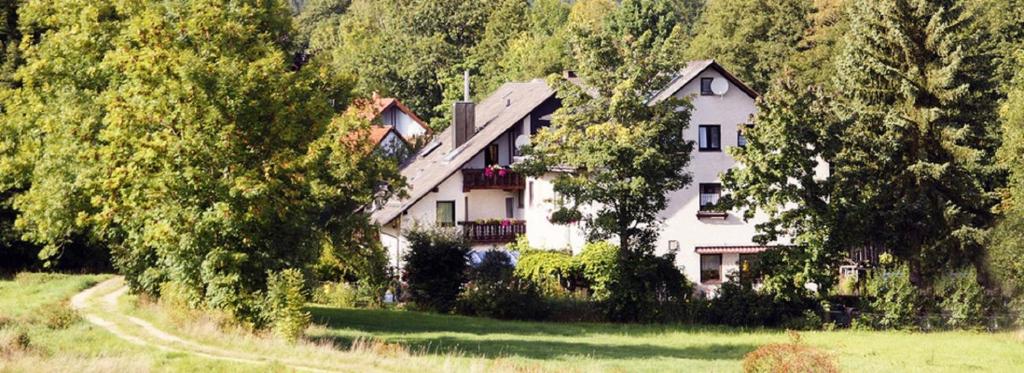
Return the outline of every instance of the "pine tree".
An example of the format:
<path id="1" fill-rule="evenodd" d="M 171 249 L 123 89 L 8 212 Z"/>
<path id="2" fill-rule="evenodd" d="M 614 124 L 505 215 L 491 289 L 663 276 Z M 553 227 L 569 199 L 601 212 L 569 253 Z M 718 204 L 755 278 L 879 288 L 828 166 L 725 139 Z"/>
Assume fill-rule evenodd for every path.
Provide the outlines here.
<path id="1" fill-rule="evenodd" d="M 927 281 L 928 275 L 952 266 L 977 263 L 982 254 L 981 234 L 992 225 L 996 189 L 1002 184 L 992 158 L 999 143 L 995 93 L 988 75 L 991 70 L 990 58 L 980 49 L 974 15 L 956 0 L 916 0 L 890 2 L 857 2 L 851 5 L 851 25 L 838 61 L 836 112 L 841 125 L 837 133 L 841 145 L 831 164 L 836 191 L 829 202 L 840 212 L 833 225 L 844 228 L 831 238 L 847 245 L 884 247 L 911 264 L 917 281 Z"/>

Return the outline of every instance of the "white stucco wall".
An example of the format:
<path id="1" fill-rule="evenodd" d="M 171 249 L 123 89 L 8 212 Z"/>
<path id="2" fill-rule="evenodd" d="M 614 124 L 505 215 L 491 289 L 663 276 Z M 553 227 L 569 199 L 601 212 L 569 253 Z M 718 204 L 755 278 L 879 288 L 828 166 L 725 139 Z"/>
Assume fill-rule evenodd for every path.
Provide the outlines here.
<path id="1" fill-rule="evenodd" d="M 524 215 L 526 221 L 527 239 L 533 247 L 552 250 L 571 249 L 573 253 L 578 253 L 585 243 L 584 233 L 579 224 L 560 225 L 551 223 L 549 218 L 555 209 L 555 194 L 553 188 L 552 181 L 557 175 L 549 174 L 538 178 L 527 178 L 527 186 L 524 195 L 526 201 Z"/>
<path id="2" fill-rule="evenodd" d="M 391 107 L 381 114 L 381 118 L 384 124 L 392 125 L 402 136 L 408 139 L 419 136 L 425 133 L 426 129 L 424 128 L 411 117 L 404 112 L 395 107 Z"/>

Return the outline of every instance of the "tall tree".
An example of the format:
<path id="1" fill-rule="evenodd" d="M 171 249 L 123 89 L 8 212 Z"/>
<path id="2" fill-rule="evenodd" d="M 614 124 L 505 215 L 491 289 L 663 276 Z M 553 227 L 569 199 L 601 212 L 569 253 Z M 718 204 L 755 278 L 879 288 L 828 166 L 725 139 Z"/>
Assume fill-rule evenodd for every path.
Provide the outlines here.
<path id="1" fill-rule="evenodd" d="M 802 291 L 807 283 L 814 283 L 824 290 L 830 289 L 834 282 L 835 265 L 845 251 L 834 242 L 836 211 L 829 202 L 833 197 L 834 180 L 828 177 L 822 161 L 835 159 L 837 149 L 836 120 L 830 106 L 830 97 L 821 88 L 805 86 L 790 74 L 778 79 L 758 103 L 758 110 L 754 120 L 755 126 L 743 130 L 748 145 L 730 150 L 731 155 L 743 166 L 729 170 L 722 179 L 726 189 L 732 191 L 720 201 L 725 206 L 742 208 L 746 219 L 753 218 L 757 212 L 766 215 L 769 220 L 758 225 L 754 241 L 767 246 L 791 238 L 791 246 L 765 254 L 776 257 L 778 265 L 768 269 L 764 283 L 766 290 L 778 296 L 792 295 L 794 291 Z"/>
<path id="2" fill-rule="evenodd" d="M 197 1 L 146 1 L 109 4 L 72 1 L 30 2 L 23 15 L 28 23 L 46 31 L 25 52 L 27 63 L 17 74 L 25 84 L 8 99 L 2 125 L 24 133 L 16 155 L 32 161 L 24 164 L 30 187 L 15 197 L 19 226 L 33 240 L 58 249 L 74 232 L 83 232 L 111 247 L 117 267 L 133 290 L 157 295 L 168 280 L 180 284 L 194 305 L 222 309 L 244 320 L 262 321 L 258 312 L 268 273 L 289 268 L 305 269 L 316 257 L 323 244 L 339 243 L 358 230 L 365 217 L 358 212 L 395 173 L 393 164 L 373 159 L 369 143 L 351 133 L 367 133 L 369 124 L 350 116 L 334 116 L 344 108 L 350 84 L 335 79 L 327 67 L 315 64 L 291 72 L 287 46 L 292 31 L 289 10 L 282 1 L 201 0 Z"/>
<path id="3" fill-rule="evenodd" d="M 843 241 L 853 245 L 876 245 L 891 249 L 897 257 L 908 260 L 916 274 L 929 274 L 946 267 L 976 262 L 981 257 L 980 235 L 992 225 L 997 188 L 1001 185 L 999 170 L 993 165 L 994 152 L 999 143 L 995 91 L 990 77 L 991 59 L 980 46 L 974 15 L 957 1 L 921 0 L 891 3 L 859 2 L 851 6 L 851 28 L 845 39 L 845 47 L 838 62 L 836 110 L 840 120 L 845 122 L 839 135 L 843 143 L 832 167 L 837 184 L 843 185 L 839 196 L 831 202 L 845 214 L 836 222 L 845 227 Z"/>
<path id="4" fill-rule="evenodd" d="M 460 0 L 448 2 L 425 0 L 354 0 L 333 32 L 333 38 L 324 38 L 326 44 L 313 46 L 332 57 L 332 66 L 339 72 L 357 77 L 357 93 L 367 96 L 373 92 L 398 97 L 420 115 L 442 129 L 448 122 L 432 120 L 451 109 L 443 104 L 445 91 L 451 87 L 461 87 L 462 65 L 470 51 L 482 39 L 488 17 L 493 8 L 494 0 Z"/>
<path id="5" fill-rule="evenodd" d="M 564 209 L 575 214 L 593 207 L 586 219 L 591 240 L 617 239 L 621 249 L 642 253 L 650 251 L 658 233 L 657 215 L 667 204 L 667 193 L 681 188 L 691 181 L 685 170 L 693 144 L 682 138 L 682 131 L 689 125 L 689 105 L 677 98 L 651 103 L 647 101 L 655 87 L 664 87 L 680 65 L 666 41 L 670 36 L 682 34 L 680 26 L 663 23 L 666 15 L 673 11 L 642 1 L 624 1 L 601 30 L 584 29 L 574 36 L 574 56 L 581 65 L 580 75 L 585 80 L 586 88 L 564 79 L 555 80 L 554 84 L 563 105 L 555 114 L 551 126 L 538 133 L 525 153 L 534 156 L 522 167 L 527 173 L 541 175 L 556 167 L 569 167 L 575 172 L 560 174 L 554 181 L 555 191 L 569 199 Z"/>
<path id="6" fill-rule="evenodd" d="M 757 91 L 764 92 L 772 79 L 780 73 L 797 51 L 803 36 L 810 25 L 809 16 L 813 9 L 811 0 L 732 0 L 709 2 L 696 29 L 696 34 L 686 54 L 689 59 L 714 59 L 736 73 L 738 77 Z"/>

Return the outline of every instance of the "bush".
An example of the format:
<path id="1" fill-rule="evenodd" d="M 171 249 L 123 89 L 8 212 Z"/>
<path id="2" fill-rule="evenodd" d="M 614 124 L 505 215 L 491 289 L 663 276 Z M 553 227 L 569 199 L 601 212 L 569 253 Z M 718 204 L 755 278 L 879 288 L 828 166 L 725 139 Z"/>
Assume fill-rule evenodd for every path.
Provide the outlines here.
<path id="1" fill-rule="evenodd" d="M 737 281 L 734 277 L 721 284 L 717 295 L 708 302 L 708 310 L 704 319 L 706 323 L 735 326 L 768 326 L 772 327 L 783 326 L 795 329 L 817 329 L 821 327 L 822 321 L 817 312 L 817 307 L 809 296 L 802 294 L 795 297 L 791 294 L 785 298 L 761 292 L 753 288 L 752 283 Z"/>
<path id="2" fill-rule="evenodd" d="M 592 298 L 597 301 L 604 301 L 609 299 L 611 295 L 611 283 L 621 274 L 618 265 L 620 257 L 618 247 L 606 242 L 593 242 L 586 244 L 577 258 L 584 277 L 587 281 L 589 285 Z"/>
<path id="3" fill-rule="evenodd" d="M 359 296 L 356 287 L 344 282 L 325 282 L 313 293 L 313 302 L 339 308 L 356 308 Z"/>
<path id="4" fill-rule="evenodd" d="M 517 278 L 513 274 L 513 268 L 510 257 L 505 252 L 497 251 L 490 251 L 484 257 L 482 262 L 476 267 L 470 270 L 470 281 L 459 298 L 456 311 L 461 314 L 506 319 L 537 320 L 545 318 L 548 314 L 547 306 L 535 285 L 529 281 Z"/>
<path id="5" fill-rule="evenodd" d="M 836 362 L 826 353 L 802 343 L 800 336 L 795 332 L 789 331 L 791 343 L 770 344 L 762 346 L 746 355 L 743 361 L 743 371 L 749 373 L 786 373 L 791 372 L 814 373 L 818 372 L 823 373 L 840 372 Z"/>
<path id="6" fill-rule="evenodd" d="M 17 328 L 12 328 L 4 327 L 0 329 L 0 356 L 5 356 L 28 351 L 31 343 L 30 338 L 26 332 Z"/>
<path id="7" fill-rule="evenodd" d="M 959 272 L 951 273 L 941 279 L 936 285 L 935 290 L 941 299 L 939 306 L 948 317 L 946 321 L 948 326 L 954 328 L 978 329 L 984 326 L 986 322 L 986 318 L 990 313 L 990 306 L 991 302 L 982 286 L 978 282 L 976 270 L 971 266 Z"/>
<path id="8" fill-rule="evenodd" d="M 908 265 L 903 264 L 893 267 L 885 267 L 876 269 L 869 275 L 866 285 L 867 302 L 866 307 L 868 314 L 862 315 L 866 324 L 885 329 L 916 329 L 918 317 L 925 307 L 925 300 L 916 286 L 911 282 Z"/>
<path id="9" fill-rule="evenodd" d="M 466 280 L 467 258 L 470 249 L 460 233 L 453 229 L 438 228 L 433 230 L 425 230 L 415 229 L 406 235 L 409 242 L 409 250 L 405 257 L 405 273 L 410 299 L 420 308 L 437 312 L 448 312 L 452 310 Z"/>
<path id="10" fill-rule="evenodd" d="M 69 304 L 63 303 L 57 303 L 48 305 L 40 308 L 36 317 L 40 320 L 42 324 L 51 329 L 65 329 L 69 327 L 80 320 L 80 317 L 76 311 L 70 308 Z"/>
<path id="11" fill-rule="evenodd" d="M 289 341 L 293 342 L 299 339 L 310 322 L 310 314 L 304 308 L 307 299 L 304 289 L 305 280 L 301 272 L 295 269 L 289 269 L 268 275 L 268 287 L 265 307 L 266 317 L 276 334 Z"/>
<path id="12" fill-rule="evenodd" d="M 1020 307 L 1010 307 L 1016 309 L 1019 316 L 1019 322 L 1024 325 L 1024 213 L 1014 212 L 1006 215 L 1008 216 L 993 229 L 987 241 L 988 247 L 986 261 L 987 269 L 998 285 L 1003 295 L 1011 299 L 1011 304 Z"/>
<path id="13" fill-rule="evenodd" d="M 513 247 L 520 252 L 519 260 L 514 271 L 515 277 L 535 283 L 546 296 L 557 296 L 574 291 L 579 288 L 587 286 L 583 273 L 581 263 L 568 252 L 530 249 L 523 241 L 526 237 L 522 236 Z"/>

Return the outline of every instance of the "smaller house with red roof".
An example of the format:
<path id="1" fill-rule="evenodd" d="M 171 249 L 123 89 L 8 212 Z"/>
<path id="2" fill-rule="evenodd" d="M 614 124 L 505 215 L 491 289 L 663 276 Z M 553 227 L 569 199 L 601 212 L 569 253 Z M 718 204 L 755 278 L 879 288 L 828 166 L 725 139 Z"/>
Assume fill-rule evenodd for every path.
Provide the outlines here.
<path id="1" fill-rule="evenodd" d="M 375 92 L 370 99 L 356 100 L 351 107 L 354 112 L 372 123 L 369 140 L 374 143 L 375 147 L 387 155 L 396 157 L 401 163 L 407 157 L 412 154 L 418 139 L 424 136 L 429 136 L 432 132 L 429 126 L 411 110 L 395 98 L 382 98 Z"/>

